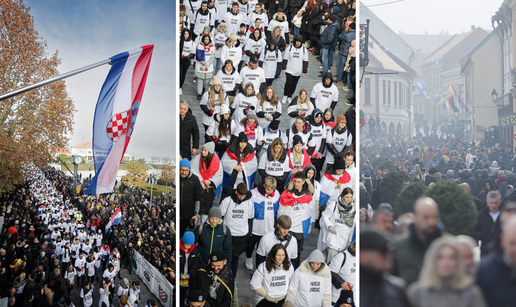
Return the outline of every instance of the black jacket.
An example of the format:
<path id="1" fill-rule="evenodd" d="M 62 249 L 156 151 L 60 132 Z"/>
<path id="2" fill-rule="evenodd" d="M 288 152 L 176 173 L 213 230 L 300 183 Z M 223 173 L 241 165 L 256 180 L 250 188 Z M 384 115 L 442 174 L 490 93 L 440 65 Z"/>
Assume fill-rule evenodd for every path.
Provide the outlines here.
<path id="1" fill-rule="evenodd" d="M 183 269 L 185 268 L 186 258 L 186 253 L 181 244 L 180 246 L 180 273 L 183 274 L 188 274 L 190 277 L 190 281 L 194 277 L 198 269 L 199 263 L 198 253 L 198 249 L 196 245 L 192 245 L 192 247 L 187 251 L 189 255 L 188 260 L 188 266 L 187 270 Z"/>
<path id="2" fill-rule="evenodd" d="M 199 178 L 194 174 L 190 172 L 189 176 L 186 178 L 180 178 L 180 215 L 180 219 L 189 219 L 196 214 L 195 210 L 196 202 L 199 202 L 199 206 L 202 197 L 203 189 L 200 182 Z"/>
<path id="3" fill-rule="evenodd" d="M 182 157 L 191 160 L 192 141 L 193 139 L 193 148 L 198 149 L 199 147 L 199 131 L 196 119 L 189 109 L 184 118 L 180 118 L 180 153 Z"/>
<path id="4" fill-rule="evenodd" d="M 206 268 L 198 270 L 191 282 L 190 288 L 203 291 L 206 295 L 206 300 L 211 306 L 224 307 L 230 307 L 232 304 L 232 297 L 234 289 L 234 280 L 229 265 L 225 265 L 222 271 L 218 274 L 211 277 L 211 269 L 208 265 Z M 209 294 L 210 292 L 210 288 L 214 282 L 215 281 L 219 284 L 215 291 L 216 291 L 216 298 L 212 298 Z"/>
<path id="5" fill-rule="evenodd" d="M 493 221 L 492 217 L 490 216 L 488 207 L 486 207 L 478 213 L 477 218 L 477 223 L 473 235 L 472 235 L 476 241 L 482 240 L 481 251 L 481 255 L 486 255 L 489 251 L 490 244 L 493 240 L 497 240 L 501 232 L 500 227 L 500 216 L 497 217 L 496 221 Z"/>
<path id="6" fill-rule="evenodd" d="M 513 306 L 516 299 L 516 291 L 513 290 L 516 288 L 516 275 L 514 270 L 507 265 L 503 259 L 501 252 L 494 252 L 483 259 L 478 268 L 476 278 L 476 283 L 481 289 L 488 306 Z"/>
<path id="7" fill-rule="evenodd" d="M 404 290 L 399 278 L 385 274 L 375 272 L 361 266 L 360 269 L 360 298 L 361 306 L 390 307 L 408 307 L 409 303 Z"/>

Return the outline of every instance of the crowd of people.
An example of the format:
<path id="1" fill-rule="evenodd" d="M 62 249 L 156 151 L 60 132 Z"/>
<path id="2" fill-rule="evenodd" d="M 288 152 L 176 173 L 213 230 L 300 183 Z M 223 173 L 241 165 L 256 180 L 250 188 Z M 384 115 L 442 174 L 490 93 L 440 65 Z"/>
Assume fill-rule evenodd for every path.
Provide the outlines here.
<path id="1" fill-rule="evenodd" d="M 203 109 L 208 117 L 210 110 L 218 113 L 219 102 L 213 98 L 213 87 L 218 83 L 220 87 L 215 88 L 215 93 L 224 90 L 220 96 L 221 102 L 227 95 L 230 106 L 239 93 L 245 97 L 255 94 L 260 99 L 259 93 L 264 93 L 283 74 L 285 78 L 283 95 L 280 99 L 283 104 L 296 105 L 296 100 L 303 100 L 298 104 L 311 102 L 323 111 L 328 107 L 337 103 L 339 90 L 336 85 L 343 85 L 342 90 L 354 93 L 356 45 L 355 0 L 322 1 L 318 0 L 235 1 L 223 0 L 189 0 L 181 1 L 179 22 L 181 59 L 180 64 L 180 91 L 181 95 L 188 71 L 192 66 L 197 92 L 197 99 L 209 108 Z M 299 79 L 307 74 L 310 52 L 314 54 L 322 66 L 321 74 L 322 84 L 313 88 L 308 97 L 307 88 L 303 99 L 296 89 Z M 277 95 L 273 90 L 272 97 L 266 96 L 266 107 L 260 100 L 260 106 L 265 114 L 257 115 L 259 119 L 271 121 L 267 115 L 273 116 L 281 107 L 276 99 Z M 245 105 L 258 108 L 256 99 L 244 99 Z M 337 81 L 330 70 L 335 60 L 337 67 Z M 252 91 L 248 92 L 248 85 L 252 83 Z M 335 59 L 338 50 L 338 60 Z"/>
<path id="2" fill-rule="evenodd" d="M 419 136 L 412 139 L 404 139 L 400 137 L 387 137 L 368 139 L 360 144 L 360 207 L 359 211 L 361 228 L 360 239 L 360 303 L 364 306 L 512 306 L 515 300 L 513 269 L 516 265 L 516 255 L 514 247 L 516 240 L 516 192 L 513 186 L 516 182 L 516 158 L 512 148 L 495 143 L 495 134 L 487 131 L 485 137 L 480 143 L 468 143 L 458 135 L 452 134 L 453 128 L 445 124 L 442 128 L 450 132 L 436 134 L 436 129 L 424 126 L 425 135 L 418 131 Z M 397 187 L 388 184 L 398 195 L 418 184 L 425 185 L 427 190 L 451 185 L 474 213 L 471 217 L 459 216 L 460 220 L 467 219 L 474 227 L 473 232 L 449 234 L 442 220 L 450 214 L 449 207 L 443 207 L 434 199 L 421 195 L 415 200 L 411 211 L 399 215 L 394 203 L 386 203 L 382 198 L 382 193 L 387 193 L 381 187 L 397 176 L 387 176 L 394 171 L 407 174 Z"/>
<path id="3" fill-rule="evenodd" d="M 310 94 L 304 88 L 291 100 L 285 94 L 283 101 L 289 103 L 286 113 L 282 109 L 282 104 L 268 80 L 242 81 L 235 76 L 237 83 L 244 85 L 235 96 L 235 87 L 226 87 L 228 78 L 215 76 L 207 91 L 199 96 L 202 118 L 196 118 L 192 111 L 193 102 L 181 101 L 180 106 L 180 214 L 180 305 L 185 306 L 201 306 L 205 301 L 211 306 L 238 306 L 238 289 L 248 288 L 256 292 L 255 302 L 242 304 L 253 306 L 329 306 L 354 305 L 355 258 L 354 229 L 358 219 L 354 199 L 355 183 L 355 107 L 351 104 L 343 114 L 334 114 L 336 108 L 341 109 L 344 104 L 332 80 L 332 74 L 328 72 L 320 83 L 315 84 Z M 303 245 L 310 232 L 319 238 L 317 249 L 306 259 L 302 258 Z M 245 269 L 253 273 L 251 282 L 240 283 L 237 277 L 240 256 L 245 253 Z M 250 64 L 241 71 L 243 80 L 247 70 L 261 69 L 251 55 Z M 226 60 L 221 69 L 232 75 L 238 68 Z M 294 39 L 294 48 L 304 48 L 302 39 Z M 299 63 L 291 68 L 301 70 L 306 68 L 306 64 Z M 294 93 L 297 83 L 284 87 Z M 280 129 L 281 122 L 288 123 L 289 129 Z M 201 122 L 204 127 L 203 140 L 199 127 Z M 291 82 L 287 64 L 287 83 Z"/>
<path id="4" fill-rule="evenodd" d="M 76 194 L 73 188 L 73 178 L 51 167 L 45 168 L 27 167 L 25 180 L 0 194 L 0 210 L 4 219 L 0 241 L 0 281 L 1 297 L 8 298 L 8 305 L 12 307 L 68 307 L 75 306 L 88 307 L 98 303 L 98 307 L 120 306 L 134 307 L 139 306 L 154 307 L 158 305 L 157 299 L 140 300 L 140 281 L 121 277 L 120 272 L 125 266 L 130 277 L 133 272 L 133 252 L 137 251 L 158 269 L 173 284 L 175 276 L 174 234 L 175 204 L 158 196 L 154 206 L 149 206 L 149 199 L 145 199 L 142 192 L 122 185 L 119 193 L 105 194 L 99 197 Z M 106 230 L 110 217 L 119 206 L 122 212 L 123 219 L 121 223 Z"/>

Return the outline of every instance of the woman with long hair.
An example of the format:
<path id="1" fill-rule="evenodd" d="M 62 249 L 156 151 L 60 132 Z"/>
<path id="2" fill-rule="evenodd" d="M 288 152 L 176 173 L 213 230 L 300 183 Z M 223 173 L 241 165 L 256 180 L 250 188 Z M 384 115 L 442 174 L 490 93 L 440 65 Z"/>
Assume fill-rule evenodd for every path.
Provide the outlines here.
<path id="1" fill-rule="evenodd" d="M 255 90 L 252 82 L 248 82 L 245 86 L 244 91 L 237 94 L 231 105 L 232 115 L 233 119 L 237 122 L 239 122 L 249 114 L 250 112 L 255 113 L 258 103 L 258 99 L 255 94 Z"/>
<path id="2" fill-rule="evenodd" d="M 222 48 L 221 58 L 220 59 L 223 64 L 227 59 L 231 59 L 233 61 L 234 65 L 238 67 L 242 59 L 242 53 L 243 51 L 237 36 L 235 32 L 231 32 L 229 39 L 226 42 Z"/>
<path id="3" fill-rule="evenodd" d="M 211 123 L 206 132 L 205 142 L 213 141 L 215 144 L 215 151 L 220 158 L 223 155 L 226 149 L 229 145 L 233 134 L 236 128 L 236 126 L 231 118 L 229 108 L 228 106 L 224 104 L 220 108 L 219 114 L 215 115 L 215 120 Z"/>
<path id="4" fill-rule="evenodd" d="M 195 68 L 194 77 L 196 77 L 197 87 L 197 100 L 201 100 L 204 89 L 207 89 L 209 86 L 209 82 L 212 78 L 214 74 L 214 67 L 213 63 L 215 59 L 215 55 L 216 49 L 210 35 L 202 35 L 201 42 L 197 45 L 196 52 L 196 63 Z"/>
<path id="5" fill-rule="evenodd" d="M 222 83 L 222 89 L 227 93 L 228 99 L 229 104 L 231 104 L 235 98 L 237 89 L 241 88 L 240 87 L 241 79 L 240 75 L 238 71 L 234 66 L 232 60 L 229 59 L 224 62 L 224 65 L 221 70 L 219 70 L 216 76 L 221 80 L 225 80 Z"/>
<path id="6" fill-rule="evenodd" d="M 289 159 L 286 153 L 283 142 L 280 138 L 276 138 L 268 148 L 266 154 L 261 155 L 258 167 L 258 172 L 260 176 L 264 179 L 268 177 L 274 177 L 277 183 L 276 187 L 280 194 L 283 192 L 286 183 L 290 173 L 289 163 Z"/>
<path id="7" fill-rule="evenodd" d="M 321 186 L 319 182 L 316 178 L 316 174 L 317 170 L 315 166 L 312 164 L 308 164 L 303 170 L 304 176 L 305 174 L 306 181 L 309 181 L 314 188 L 313 198 L 312 201 L 311 206 L 313 210 L 312 211 L 312 222 L 314 222 L 319 219 L 320 211 L 319 201 L 320 197 L 320 192 Z"/>
<path id="8" fill-rule="evenodd" d="M 257 307 L 268 306 L 278 307 L 283 305 L 294 271 L 293 265 L 291 264 L 287 254 L 286 248 L 280 243 L 274 245 L 267 255 L 266 260 L 259 265 L 251 280 L 250 285 L 253 290 L 257 293 L 256 300 Z"/>
<path id="9" fill-rule="evenodd" d="M 290 125 L 291 127 L 299 116 L 300 116 L 306 119 L 312 114 L 315 108 L 313 104 L 310 100 L 307 91 L 303 88 L 299 90 L 298 96 L 294 97 L 292 101 L 288 107 L 287 112 L 290 117 Z"/>
<path id="10" fill-rule="evenodd" d="M 215 152 L 215 144 L 212 142 L 206 142 L 204 145 L 200 154 L 193 157 L 191 161 L 191 172 L 198 177 L 203 188 L 203 193 L 199 211 L 200 219 L 199 223 L 204 223 L 208 216 L 208 212 L 211 208 L 216 194 L 215 193 L 218 186 L 222 183 L 223 177 L 223 173 L 221 163 L 219 157 Z"/>
<path id="11" fill-rule="evenodd" d="M 433 241 L 426 253 L 421 271 L 418 280 L 410 285 L 407 290 L 407 296 L 411 306 L 418 307 L 434 306 L 451 307 L 462 307 L 468 306 L 483 307 L 487 305 L 480 289 L 475 283 L 474 278 L 468 274 L 462 257 L 453 239 L 448 237 L 443 236 Z"/>
<path id="12" fill-rule="evenodd" d="M 226 21 L 221 21 L 217 28 L 213 29 L 212 34 L 213 39 L 215 44 L 215 49 L 214 72 L 215 76 L 220 69 L 223 62 L 222 59 L 222 52 L 223 48 L 227 41 L 230 36 L 230 32 L 228 31 Z"/>
<path id="13" fill-rule="evenodd" d="M 229 106 L 228 98 L 225 91 L 222 87 L 222 83 L 220 79 L 216 75 L 213 79 L 213 84 L 208 90 L 202 97 L 200 104 L 200 109 L 204 112 L 203 116 L 202 123 L 205 129 L 206 134 L 209 126 L 214 122 L 215 115 L 219 114 L 221 105 Z"/>
<path id="14" fill-rule="evenodd" d="M 336 202 L 328 202 L 326 209 L 321 214 L 319 238 L 318 241 L 318 249 L 325 252 L 326 258 L 326 262 L 329 263 L 334 256 L 348 247 L 352 242 L 352 237 L 355 225 L 355 220 L 356 206 L 353 197 L 353 190 L 347 187 L 342 190 Z"/>
<path id="15" fill-rule="evenodd" d="M 182 89 L 186 76 L 187 72 L 195 57 L 195 48 L 196 46 L 193 40 L 192 34 L 190 30 L 186 28 L 181 32 L 180 47 L 181 52 L 180 67 L 180 95 L 182 95 Z"/>
<path id="16" fill-rule="evenodd" d="M 310 125 L 303 116 L 298 116 L 289 129 L 285 133 L 285 137 L 284 141 L 287 145 L 288 149 L 294 147 L 293 140 L 295 136 L 299 136 L 303 142 L 304 147 L 311 156 L 315 148 L 315 140 L 313 140 L 313 136 L 311 132 L 311 127 Z"/>
<path id="17" fill-rule="evenodd" d="M 265 128 L 271 122 L 275 119 L 277 119 L 281 116 L 282 108 L 278 98 L 272 86 L 268 86 L 265 90 L 256 109 L 257 114 L 260 127 Z"/>

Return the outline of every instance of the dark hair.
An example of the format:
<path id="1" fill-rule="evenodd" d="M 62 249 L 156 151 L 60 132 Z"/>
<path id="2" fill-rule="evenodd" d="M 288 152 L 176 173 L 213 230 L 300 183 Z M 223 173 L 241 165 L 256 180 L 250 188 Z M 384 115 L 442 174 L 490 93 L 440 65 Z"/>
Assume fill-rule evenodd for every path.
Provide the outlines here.
<path id="1" fill-rule="evenodd" d="M 276 224 L 277 224 L 281 227 L 285 229 L 290 229 L 292 224 L 291 218 L 287 215 L 281 215 L 281 216 L 277 218 Z"/>
<path id="2" fill-rule="evenodd" d="M 340 195 L 341 196 L 343 197 L 344 196 L 348 194 L 354 195 L 352 194 L 354 194 L 352 189 L 349 187 L 347 187 L 343 189 Z"/>
<path id="3" fill-rule="evenodd" d="M 242 195 L 246 195 L 248 191 L 247 186 L 245 183 L 242 182 L 237 185 L 237 189 L 236 190 L 238 194 Z"/>
<path id="4" fill-rule="evenodd" d="M 282 263 L 283 267 L 282 269 L 288 271 L 290 267 L 290 263 L 286 249 L 284 245 L 280 243 L 278 243 L 273 246 L 267 255 L 265 262 L 266 271 L 270 273 L 274 268 L 275 270 L 276 266 L 275 258 L 277 254 L 278 250 L 282 249 L 285 253 L 285 257 Z"/>

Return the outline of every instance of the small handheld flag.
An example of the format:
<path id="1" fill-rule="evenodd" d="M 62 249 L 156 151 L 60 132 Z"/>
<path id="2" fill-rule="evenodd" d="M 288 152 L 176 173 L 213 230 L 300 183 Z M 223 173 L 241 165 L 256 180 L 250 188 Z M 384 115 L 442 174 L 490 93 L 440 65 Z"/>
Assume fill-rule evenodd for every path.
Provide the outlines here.
<path id="1" fill-rule="evenodd" d="M 114 213 L 110 219 L 108 224 L 106 226 L 106 233 L 107 233 L 110 227 L 118 224 L 121 223 L 122 219 L 122 215 L 121 213 L 120 206 Z"/>
<path id="2" fill-rule="evenodd" d="M 111 67 L 100 93 L 95 112 L 93 128 L 93 152 L 95 167 L 95 175 L 85 194 L 99 194 L 112 192 L 116 179 L 119 166 L 129 143 L 133 132 L 145 85 L 154 45 L 148 45 L 126 52 L 118 54 L 111 58 Z"/>

